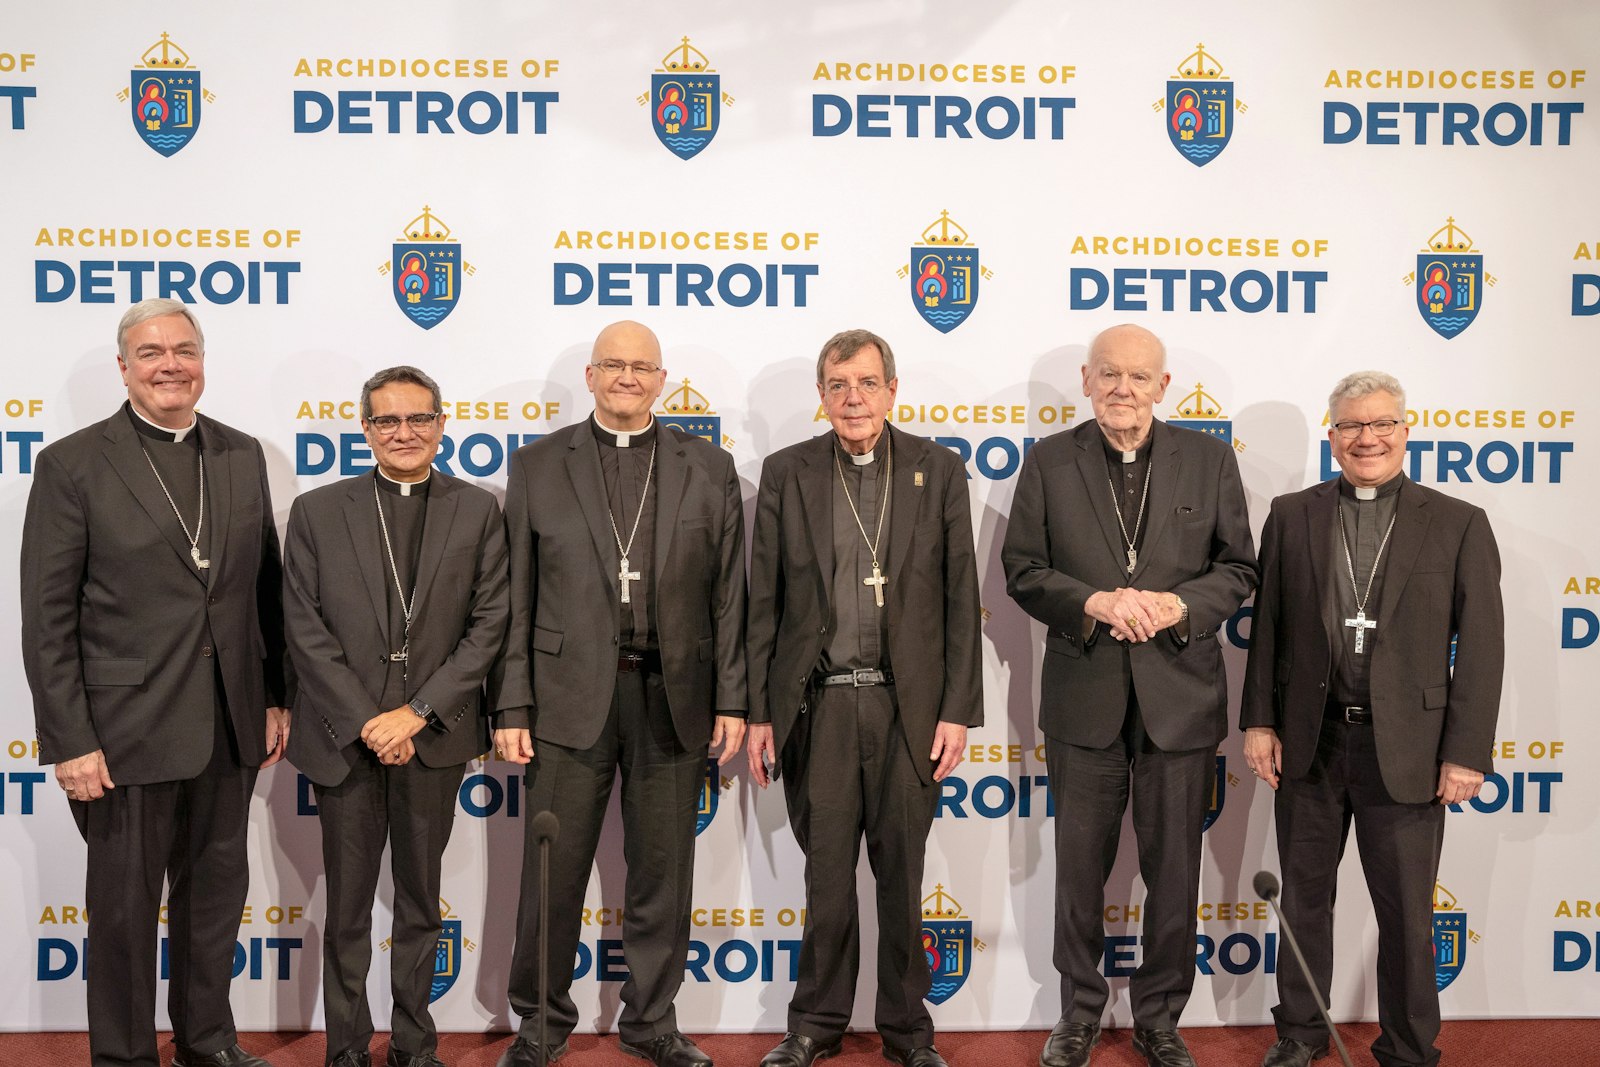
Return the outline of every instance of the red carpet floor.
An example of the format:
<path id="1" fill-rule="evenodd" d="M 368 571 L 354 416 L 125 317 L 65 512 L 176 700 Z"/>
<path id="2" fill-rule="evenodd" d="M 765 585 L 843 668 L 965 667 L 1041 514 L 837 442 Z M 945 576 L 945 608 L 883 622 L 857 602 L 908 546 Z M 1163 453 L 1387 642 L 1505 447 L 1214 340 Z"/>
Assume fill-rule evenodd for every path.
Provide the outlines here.
<path id="1" fill-rule="evenodd" d="M 1600 1020 L 1447 1021 L 1440 1044 L 1445 1064 L 1490 1067 L 1592 1067 L 1600 1064 Z M 937 1045 L 953 1067 L 1026 1067 L 1036 1063 L 1046 1035 L 1042 1032 L 943 1033 Z M 1254 1067 L 1273 1038 L 1269 1027 L 1186 1028 L 1184 1035 L 1200 1067 Z M 89 1062 L 85 1033 L 0 1034 L 0 1062 L 8 1066 L 79 1065 Z M 243 1034 L 240 1042 L 251 1051 L 269 1058 L 276 1067 L 323 1067 L 323 1039 L 320 1033 Z M 440 1056 L 451 1067 L 491 1067 L 510 1040 L 506 1034 L 448 1034 L 442 1036 Z M 754 1067 L 781 1035 L 718 1035 L 706 1036 L 698 1041 L 721 1067 Z M 639 1067 L 642 1061 L 619 1052 L 615 1036 L 575 1035 L 559 1067 Z M 1093 1067 L 1142 1067 L 1143 1061 L 1131 1048 L 1129 1030 L 1107 1031 L 1094 1055 Z M 882 1067 L 886 1064 L 874 1035 L 847 1036 L 843 1054 L 825 1062 L 830 1067 Z M 1368 1046 L 1377 1034 L 1376 1024 L 1347 1024 L 1340 1028 L 1355 1065 L 1374 1065 Z M 385 1039 L 380 1035 L 374 1047 L 374 1061 L 381 1065 Z M 170 1062 L 171 1043 L 162 1044 L 163 1064 Z M 1318 1061 L 1318 1067 L 1337 1067 L 1337 1057 Z"/>

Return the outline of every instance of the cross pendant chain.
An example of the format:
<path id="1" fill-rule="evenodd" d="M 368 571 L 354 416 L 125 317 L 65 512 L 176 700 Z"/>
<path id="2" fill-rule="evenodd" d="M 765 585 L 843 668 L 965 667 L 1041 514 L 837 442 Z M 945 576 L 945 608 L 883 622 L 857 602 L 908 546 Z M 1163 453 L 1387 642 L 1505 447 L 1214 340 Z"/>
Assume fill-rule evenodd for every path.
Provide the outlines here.
<path id="1" fill-rule="evenodd" d="M 1370 620 L 1365 617 L 1364 611 L 1359 610 L 1354 618 L 1345 619 L 1343 625 L 1355 629 L 1354 654 L 1363 654 L 1365 631 L 1374 629 L 1378 626 L 1375 620 Z"/>
<path id="2" fill-rule="evenodd" d="M 408 642 L 406 647 L 399 651 L 390 653 L 388 657 L 390 662 L 401 663 L 408 663 Z"/>
<path id="3" fill-rule="evenodd" d="M 141 443 L 141 448 L 149 466 L 191 546 L 190 555 L 195 566 L 201 570 L 209 569 L 211 565 L 210 560 L 201 557 L 198 545 L 203 526 L 205 513 L 205 493 L 204 452 L 198 453 L 199 491 L 198 489 L 199 502 L 196 526 L 192 534 L 176 503 L 148 452 Z"/>
<path id="4" fill-rule="evenodd" d="M 197 568 L 204 570 L 210 568 L 211 564 L 210 560 L 201 558 L 200 553 L 197 546 L 191 546 L 190 554 L 193 561 Z"/>
<path id="5" fill-rule="evenodd" d="M 1114 510 L 1126 548 L 1127 572 L 1131 576 L 1137 567 L 1137 553 L 1136 544 L 1141 528 L 1147 502 L 1151 472 L 1154 465 L 1153 460 L 1147 465 L 1139 508 L 1132 533 L 1128 532 L 1115 485 L 1108 474 L 1107 483 L 1111 493 Z"/>
<path id="6" fill-rule="evenodd" d="M 874 587 L 875 605 L 880 608 L 884 607 L 885 603 L 883 591 L 888 579 L 882 575 L 878 562 L 874 560 L 872 564 L 872 576 L 864 579 L 862 584 Z"/>
<path id="7" fill-rule="evenodd" d="M 621 558 L 618 575 L 621 591 L 620 601 L 624 604 L 631 604 L 630 582 L 641 580 L 641 573 L 637 571 L 629 571 L 629 559 L 624 554 Z"/>
<path id="8" fill-rule="evenodd" d="M 1127 572 L 1131 575 L 1136 568 L 1137 564 L 1137 550 L 1130 546 L 1127 550 Z"/>

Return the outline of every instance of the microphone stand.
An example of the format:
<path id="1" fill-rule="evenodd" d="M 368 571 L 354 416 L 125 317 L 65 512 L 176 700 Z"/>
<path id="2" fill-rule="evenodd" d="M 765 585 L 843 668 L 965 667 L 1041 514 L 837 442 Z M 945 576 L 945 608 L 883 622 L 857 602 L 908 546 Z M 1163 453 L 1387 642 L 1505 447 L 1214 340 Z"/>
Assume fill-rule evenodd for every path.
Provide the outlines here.
<path id="1" fill-rule="evenodd" d="M 1323 1021 L 1329 1032 L 1344 1067 L 1353 1067 L 1352 1061 L 1332 1020 L 1327 1006 L 1289 925 L 1278 904 L 1280 887 L 1279 880 L 1269 872 L 1264 870 L 1257 873 L 1253 881 L 1255 891 L 1259 897 L 1268 902 L 1276 916 L 1308 987 L 1311 991 Z"/>

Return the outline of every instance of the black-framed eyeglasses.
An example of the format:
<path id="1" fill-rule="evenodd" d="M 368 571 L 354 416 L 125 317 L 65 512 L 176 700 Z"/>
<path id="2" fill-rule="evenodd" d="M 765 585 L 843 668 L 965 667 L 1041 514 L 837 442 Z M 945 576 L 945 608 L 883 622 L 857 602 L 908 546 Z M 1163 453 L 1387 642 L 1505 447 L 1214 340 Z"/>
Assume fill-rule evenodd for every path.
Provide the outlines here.
<path id="1" fill-rule="evenodd" d="M 1363 429 L 1369 429 L 1375 437 L 1387 437 L 1393 434 L 1400 423 L 1397 419 L 1382 419 L 1365 422 L 1345 421 L 1335 423 L 1334 428 L 1343 440 L 1354 440 L 1360 437 Z"/>
<path id="2" fill-rule="evenodd" d="M 370 416 L 366 422 L 379 434 L 387 436 L 395 433 L 403 421 L 416 433 L 425 433 L 435 425 L 441 413 L 436 411 L 410 414 L 405 416 L 388 415 Z"/>

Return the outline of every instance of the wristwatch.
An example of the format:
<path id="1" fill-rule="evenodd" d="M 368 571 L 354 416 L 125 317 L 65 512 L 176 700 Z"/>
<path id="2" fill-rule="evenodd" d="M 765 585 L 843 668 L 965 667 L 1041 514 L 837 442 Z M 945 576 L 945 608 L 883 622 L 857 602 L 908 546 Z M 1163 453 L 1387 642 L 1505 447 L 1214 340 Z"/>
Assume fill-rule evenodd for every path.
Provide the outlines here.
<path id="1" fill-rule="evenodd" d="M 408 702 L 408 705 L 414 713 L 426 723 L 432 723 L 435 719 L 434 712 L 430 705 L 418 698 L 415 698 Z"/>
<path id="2" fill-rule="evenodd" d="M 1173 594 L 1176 600 L 1180 610 L 1180 623 L 1186 623 L 1189 617 L 1189 610 L 1185 601 L 1178 594 Z"/>

